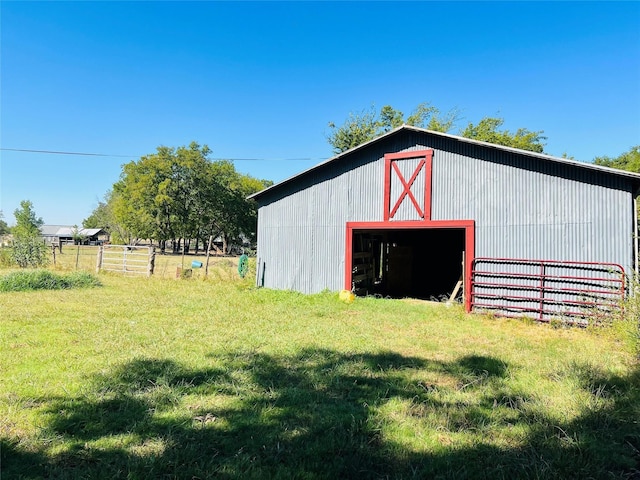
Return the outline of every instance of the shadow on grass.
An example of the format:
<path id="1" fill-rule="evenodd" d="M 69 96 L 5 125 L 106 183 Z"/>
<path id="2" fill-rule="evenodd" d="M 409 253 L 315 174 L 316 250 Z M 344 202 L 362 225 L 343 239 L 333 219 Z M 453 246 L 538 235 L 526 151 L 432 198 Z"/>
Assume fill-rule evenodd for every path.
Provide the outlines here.
<path id="1" fill-rule="evenodd" d="M 561 374 L 576 381 L 594 398 L 580 419 L 561 425 L 548 418 L 532 392 L 515 391 L 509 382 L 509 365 L 492 357 L 469 356 L 450 363 L 429 361 L 390 353 L 349 355 L 328 350 L 310 349 L 289 357 L 250 352 L 213 354 L 206 360 L 217 367 L 192 371 L 170 360 L 138 359 L 96 378 L 86 396 L 51 400 L 48 405 L 46 439 L 65 445 L 55 453 L 28 450 L 10 442 L 2 442 L 2 478 L 372 478 L 638 478 L 640 438 L 638 420 L 640 400 L 640 375 L 637 369 L 628 377 L 608 377 L 587 366 L 573 365 Z M 451 379 L 445 386 L 423 380 L 434 376 Z M 491 437 L 497 435 L 514 440 L 497 446 Z M 390 416 L 383 410 L 393 403 L 396 414 Z M 514 429 L 522 433 L 508 437 Z"/>

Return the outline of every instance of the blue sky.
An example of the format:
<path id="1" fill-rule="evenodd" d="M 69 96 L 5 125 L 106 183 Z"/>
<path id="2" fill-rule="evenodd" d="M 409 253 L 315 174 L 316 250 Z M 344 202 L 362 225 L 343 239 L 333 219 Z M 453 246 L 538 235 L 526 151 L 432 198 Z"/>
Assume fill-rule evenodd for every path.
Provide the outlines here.
<path id="1" fill-rule="evenodd" d="M 213 149 L 213 158 L 234 159 L 238 171 L 278 182 L 331 156 L 331 148 L 326 141 L 329 120 L 341 125 L 350 113 L 389 104 L 407 113 L 421 102 L 429 102 L 445 112 L 456 107 L 461 113 L 458 129 L 487 116 L 503 116 L 506 129 L 545 130 L 547 153 L 559 156 L 565 152 L 583 162 L 600 155 L 616 156 L 640 142 L 640 2 L 277 2 L 1 2 L 0 7 L 1 34 L 0 67 L 0 209 L 9 225 L 21 199 L 29 199 L 46 224 L 81 224 L 119 176 L 122 164 L 154 151 L 158 145 L 181 146 L 194 140 Z M 17 152 L 6 149 L 19 149 L 95 153 L 111 156 L 78 156 Z"/>

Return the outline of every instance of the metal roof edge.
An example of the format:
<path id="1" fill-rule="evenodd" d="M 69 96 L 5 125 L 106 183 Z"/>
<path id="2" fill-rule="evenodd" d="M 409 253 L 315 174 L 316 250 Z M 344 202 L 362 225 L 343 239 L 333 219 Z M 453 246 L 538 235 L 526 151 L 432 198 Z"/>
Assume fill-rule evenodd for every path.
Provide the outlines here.
<path id="1" fill-rule="evenodd" d="M 482 147 L 505 151 L 536 158 L 547 161 L 569 165 L 627 178 L 637 181 L 640 190 L 640 174 L 618 169 L 598 165 L 591 163 L 563 158 L 516 148 L 494 144 L 447 133 L 435 131 L 404 124 L 373 139 L 354 147 L 311 167 L 247 197 L 249 199 L 256 198 L 268 192 L 322 167 L 352 153 L 367 147 L 399 132 L 404 130 L 430 134 Z"/>
<path id="2" fill-rule="evenodd" d="M 62 234 L 72 234 L 75 226 L 61 225 L 43 225 L 39 228 L 41 235 L 47 236 L 56 236 Z M 91 236 L 103 231 L 107 232 L 102 228 L 90 228 L 88 229 L 83 227 L 77 229 L 78 233 L 82 235 L 86 235 Z"/>
<path id="3" fill-rule="evenodd" d="M 640 174 L 623 170 L 598 165 L 589 162 L 569 159 L 512 147 L 499 145 L 451 134 L 424 129 L 406 125 L 407 129 L 427 133 L 452 139 L 467 143 L 494 149 L 501 150 L 537 158 L 544 160 L 590 169 L 630 178 L 640 181 Z"/>
<path id="4" fill-rule="evenodd" d="M 255 198 L 273 189 L 289 182 L 310 172 L 320 168 L 327 164 L 335 161 L 353 152 L 363 149 L 372 144 L 376 143 L 389 136 L 403 129 L 407 125 L 402 125 L 375 138 L 350 149 L 342 152 L 307 169 L 302 171 L 275 184 L 251 195 L 247 197 L 248 199 Z"/>

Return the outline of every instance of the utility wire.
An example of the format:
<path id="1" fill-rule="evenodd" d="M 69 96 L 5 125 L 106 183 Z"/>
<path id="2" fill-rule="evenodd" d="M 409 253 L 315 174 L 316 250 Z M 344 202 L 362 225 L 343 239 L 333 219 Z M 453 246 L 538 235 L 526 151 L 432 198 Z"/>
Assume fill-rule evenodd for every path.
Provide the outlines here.
<path id="1" fill-rule="evenodd" d="M 26 149 L 4 148 L 0 148 L 3 151 L 8 151 L 28 153 L 53 154 L 58 155 L 94 156 L 101 157 L 112 157 L 125 158 L 140 157 L 143 155 L 128 155 L 110 154 L 94 153 L 74 152 L 58 151 L 42 150 Z M 310 157 L 288 158 L 273 159 L 263 158 L 226 158 L 221 157 L 211 159 L 217 161 L 225 160 L 234 161 L 323 161 L 328 159 L 326 158 L 314 158 Z"/>
<path id="2" fill-rule="evenodd" d="M 328 159 L 326 158 L 313 158 L 309 157 L 291 158 L 271 158 L 273 159 L 265 158 L 225 158 L 221 157 L 219 158 L 214 158 L 211 160 L 218 161 L 222 160 L 237 161 L 313 161 L 323 161 Z"/>
<path id="3" fill-rule="evenodd" d="M 89 156 L 112 157 L 116 157 L 129 158 L 133 156 L 128 155 L 105 154 L 95 153 L 70 152 L 42 150 L 24 149 L 4 148 L 0 148 L 0 150 L 7 151 L 21 152 L 32 153 L 51 154 L 66 155 Z"/>

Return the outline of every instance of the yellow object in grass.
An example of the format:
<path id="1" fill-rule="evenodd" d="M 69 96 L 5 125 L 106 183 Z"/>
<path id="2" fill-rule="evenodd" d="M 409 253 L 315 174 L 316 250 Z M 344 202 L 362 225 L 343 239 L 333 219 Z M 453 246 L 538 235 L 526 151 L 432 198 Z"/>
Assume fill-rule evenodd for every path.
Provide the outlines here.
<path id="1" fill-rule="evenodd" d="M 355 300 L 355 296 L 351 291 L 347 290 L 342 290 L 339 294 L 339 299 L 344 302 L 347 303 L 351 303 Z"/>

